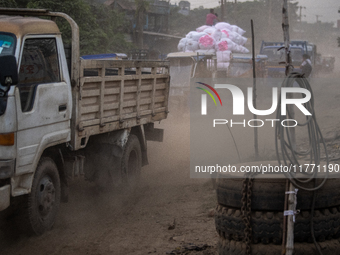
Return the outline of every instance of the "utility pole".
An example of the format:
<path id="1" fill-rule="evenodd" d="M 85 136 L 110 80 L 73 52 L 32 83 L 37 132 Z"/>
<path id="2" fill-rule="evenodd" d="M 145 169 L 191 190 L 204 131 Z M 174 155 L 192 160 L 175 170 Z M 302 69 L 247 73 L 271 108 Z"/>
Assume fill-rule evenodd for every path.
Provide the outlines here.
<path id="1" fill-rule="evenodd" d="M 224 0 L 221 0 L 221 21 L 224 21 Z"/>
<path id="2" fill-rule="evenodd" d="M 316 23 L 318 23 L 319 19 L 319 17 L 322 17 L 322 15 L 315 15 L 316 17 Z"/>
<path id="3" fill-rule="evenodd" d="M 301 10 L 299 10 L 299 15 L 300 25 L 301 27 L 302 19 L 302 9 L 306 9 L 306 7 L 300 6 L 297 7 Z"/>
<path id="4" fill-rule="evenodd" d="M 294 249 L 294 224 L 295 220 L 296 202 L 296 193 L 297 191 L 292 183 L 290 181 L 289 187 L 289 191 L 286 191 L 286 194 L 288 194 L 288 210 L 284 212 L 284 216 L 288 216 L 287 225 L 287 233 L 285 255 L 293 255 Z M 289 42 L 290 44 L 289 29 L 288 0 L 283 0 L 282 15 L 282 23 L 284 39 L 284 45 L 286 57 L 286 77 L 292 72 L 291 60 L 289 52 Z M 289 130 L 291 138 L 293 149 L 294 151 L 296 146 L 295 139 L 295 128 L 290 128 Z M 294 108 L 290 108 L 291 118 L 294 118 Z M 288 187 L 288 182 L 287 185 Z"/>
<path id="5" fill-rule="evenodd" d="M 270 28 L 270 27 L 272 24 L 272 1 L 270 0 L 268 1 L 269 5 L 269 12 L 268 17 L 269 15 L 268 22 L 269 28 Z M 270 29 L 267 29 L 267 37 L 270 38 L 270 36 L 271 32 L 270 34 L 271 29 Z"/>
<path id="6" fill-rule="evenodd" d="M 226 21 L 227 19 L 227 0 L 221 0 L 224 1 L 224 13 L 226 17 L 224 20 L 220 20 L 222 21 Z"/>

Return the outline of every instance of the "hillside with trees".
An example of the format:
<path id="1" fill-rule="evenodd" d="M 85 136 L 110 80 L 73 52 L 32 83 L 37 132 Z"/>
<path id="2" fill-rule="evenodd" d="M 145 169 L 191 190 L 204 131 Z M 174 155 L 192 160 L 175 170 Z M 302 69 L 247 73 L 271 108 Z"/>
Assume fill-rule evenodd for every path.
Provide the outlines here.
<path id="1" fill-rule="evenodd" d="M 54 11 L 64 12 L 71 16 L 80 26 L 80 42 L 81 54 L 107 53 L 110 52 L 127 52 L 134 48 L 141 48 L 141 37 L 137 38 L 135 44 L 125 41 L 125 35 L 131 33 L 131 21 L 127 20 L 123 13 L 108 8 L 103 4 L 106 0 L 65 0 L 61 1 L 45 0 L 0 0 L 0 7 L 39 8 L 44 8 Z M 245 36 L 251 38 L 250 23 L 251 18 L 254 22 L 256 44 L 258 48 L 262 40 L 271 41 L 282 41 L 283 37 L 282 28 L 282 0 L 258 0 L 259 1 L 236 2 L 227 2 L 225 6 L 224 17 L 224 21 L 237 25 L 247 31 Z M 331 23 L 311 23 L 300 22 L 298 14 L 298 10 L 299 2 L 289 3 L 290 25 L 291 38 L 296 39 L 303 39 L 316 42 L 325 39 L 336 42 L 338 35 L 334 35 L 333 27 Z M 180 10 L 178 6 L 171 6 L 169 18 L 169 25 L 168 34 L 184 37 L 189 32 L 204 24 L 206 16 L 210 11 L 201 7 L 190 10 L 189 15 L 186 16 L 177 12 Z M 148 6 L 148 0 L 134 0 L 138 7 L 135 15 L 136 23 L 136 30 L 142 30 L 141 24 L 145 22 L 143 13 L 147 12 Z M 66 43 L 70 37 L 70 27 L 61 21 L 57 21 Z M 218 5 L 215 10 L 221 19 L 221 9 Z M 173 41 L 171 47 L 176 51 Z"/>
<path id="2" fill-rule="evenodd" d="M 96 1 L 72 0 L 55 1 L 53 0 L 0 0 L 0 7 L 25 8 L 41 8 L 48 9 L 52 11 L 67 13 L 69 15 L 76 21 L 80 28 L 80 50 L 82 55 L 87 54 L 118 52 L 126 52 L 134 46 L 130 43 L 127 43 L 124 38 L 124 32 L 126 25 L 124 15 L 115 11 L 105 7 L 103 4 Z M 67 22 L 56 19 L 63 36 L 63 39 L 66 44 L 70 42 L 71 34 L 71 29 Z"/>

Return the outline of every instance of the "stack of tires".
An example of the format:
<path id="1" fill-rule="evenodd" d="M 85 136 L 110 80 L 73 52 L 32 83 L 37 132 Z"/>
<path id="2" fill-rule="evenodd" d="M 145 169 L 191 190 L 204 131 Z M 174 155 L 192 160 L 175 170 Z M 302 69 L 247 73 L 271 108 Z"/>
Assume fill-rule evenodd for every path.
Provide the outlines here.
<path id="1" fill-rule="evenodd" d="M 281 254 L 282 248 L 283 224 L 283 217 L 286 183 L 286 179 L 265 179 L 255 178 L 253 182 L 251 198 L 251 212 L 252 242 L 251 246 L 252 254 L 261 255 Z M 217 197 L 218 203 L 215 215 L 215 221 L 216 229 L 219 235 L 219 242 L 218 249 L 220 255 L 239 255 L 246 254 L 246 246 L 243 240 L 245 236 L 245 225 L 243 221 L 241 210 L 242 206 L 243 179 L 239 178 L 222 178 L 227 176 L 220 175 L 217 184 Z M 340 179 L 335 178 L 333 179 L 328 179 L 323 187 L 317 191 L 313 221 L 314 237 L 319 244 L 323 255 L 332 254 L 340 254 Z M 300 212 L 296 217 L 294 228 L 294 255 L 308 254 L 309 255 L 318 253 L 313 242 L 311 230 L 311 208 L 313 196 L 313 192 L 299 190 L 297 197 L 297 208 Z M 311 182 L 306 187 L 312 188 L 315 184 Z M 322 180 L 317 181 L 319 184 Z"/>

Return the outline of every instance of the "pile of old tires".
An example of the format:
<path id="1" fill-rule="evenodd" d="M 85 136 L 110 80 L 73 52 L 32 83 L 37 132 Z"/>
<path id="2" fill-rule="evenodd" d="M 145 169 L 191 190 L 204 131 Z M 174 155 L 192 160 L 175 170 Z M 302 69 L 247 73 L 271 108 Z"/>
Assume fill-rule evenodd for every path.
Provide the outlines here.
<path id="1" fill-rule="evenodd" d="M 253 182 L 251 198 L 251 219 L 252 233 L 251 254 L 262 255 L 281 254 L 282 247 L 283 225 L 283 215 L 286 183 L 286 179 L 265 179 L 255 178 Z M 218 203 L 215 215 L 215 221 L 216 229 L 219 235 L 219 242 L 218 249 L 220 255 L 239 255 L 246 254 L 246 246 L 243 241 L 245 236 L 245 224 L 243 220 L 241 210 L 242 206 L 243 178 L 222 178 L 227 176 L 220 175 L 217 182 L 217 197 Z M 318 190 L 315 205 L 315 209 L 313 217 L 313 222 L 314 236 L 320 247 L 323 255 L 332 254 L 340 254 L 340 179 L 336 178 L 332 179 L 328 179 L 323 187 Z M 311 230 L 311 215 L 310 211 L 312 203 L 313 193 L 308 191 L 299 190 L 297 197 L 297 208 L 300 212 L 296 217 L 294 229 L 294 255 L 310 254 L 318 254 L 313 242 Z M 310 183 L 308 187 L 313 187 L 314 183 Z"/>

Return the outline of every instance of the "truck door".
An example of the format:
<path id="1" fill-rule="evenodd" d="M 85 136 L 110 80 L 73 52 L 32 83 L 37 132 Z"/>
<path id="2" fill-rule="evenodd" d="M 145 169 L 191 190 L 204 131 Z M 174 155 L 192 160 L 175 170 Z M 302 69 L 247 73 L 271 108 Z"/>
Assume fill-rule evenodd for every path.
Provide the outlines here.
<path id="1" fill-rule="evenodd" d="M 22 44 L 22 53 L 19 61 L 20 65 L 19 72 L 19 84 L 16 90 L 16 102 L 18 122 L 17 143 L 17 151 L 16 174 L 20 174 L 33 172 L 36 165 L 42 152 L 45 148 L 63 141 L 69 140 L 70 126 L 71 95 L 69 86 L 63 77 L 60 54 L 58 54 L 57 41 L 55 37 L 52 36 L 48 37 L 27 37 Z"/>

